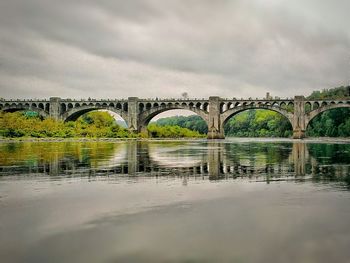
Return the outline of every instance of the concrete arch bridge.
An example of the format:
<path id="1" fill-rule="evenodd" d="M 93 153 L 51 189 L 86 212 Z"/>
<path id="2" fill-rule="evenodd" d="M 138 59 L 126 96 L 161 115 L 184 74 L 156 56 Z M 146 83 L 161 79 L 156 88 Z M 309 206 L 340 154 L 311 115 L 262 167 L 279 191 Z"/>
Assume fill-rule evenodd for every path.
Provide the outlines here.
<path id="1" fill-rule="evenodd" d="M 230 99 L 213 96 L 208 99 L 143 99 L 135 97 L 130 97 L 127 99 L 112 99 L 98 100 L 94 99 L 80 100 L 64 99 L 57 97 L 53 97 L 49 99 L 29 100 L 0 100 L 0 110 L 7 112 L 13 112 L 23 110 L 29 110 L 37 112 L 43 118 L 51 117 L 57 120 L 68 121 L 74 121 L 82 115 L 88 112 L 96 110 L 109 110 L 121 116 L 126 122 L 130 130 L 136 132 L 145 131 L 152 118 L 161 113 L 169 110 L 178 109 L 182 109 L 189 110 L 200 116 L 208 124 L 208 139 L 222 139 L 225 137 L 224 132 L 224 124 L 233 116 L 248 109 L 262 109 L 271 110 L 279 113 L 289 120 L 293 129 L 293 138 L 304 138 L 306 129 L 311 120 L 321 113 L 325 111 L 337 108 L 350 108 L 350 98 L 339 99 L 335 100 L 309 100 L 302 96 L 296 96 L 292 99 Z"/>

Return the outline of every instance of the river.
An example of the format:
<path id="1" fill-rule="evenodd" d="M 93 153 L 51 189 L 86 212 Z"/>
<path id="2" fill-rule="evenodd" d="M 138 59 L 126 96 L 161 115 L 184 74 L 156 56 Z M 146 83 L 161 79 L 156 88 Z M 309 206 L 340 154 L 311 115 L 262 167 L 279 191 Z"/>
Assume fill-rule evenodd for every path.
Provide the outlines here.
<path id="1" fill-rule="evenodd" d="M 174 141 L 58 142 L 22 142 L 0 143 L 0 262 L 309 262 L 350 262 L 350 142 L 277 140 L 271 139 L 228 139 L 221 141 L 194 140 Z"/>

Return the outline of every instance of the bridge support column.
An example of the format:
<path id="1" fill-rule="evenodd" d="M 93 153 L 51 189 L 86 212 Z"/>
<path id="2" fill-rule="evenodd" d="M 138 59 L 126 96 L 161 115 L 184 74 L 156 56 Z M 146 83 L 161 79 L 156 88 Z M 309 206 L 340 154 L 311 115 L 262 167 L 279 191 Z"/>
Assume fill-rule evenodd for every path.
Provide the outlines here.
<path id="1" fill-rule="evenodd" d="M 296 139 L 300 139 L 305 138 L 305 132 L 306 128 L 305 121 L 305 105 L 304 96 L 295 96 L 294 101 L 294 113 L 292 127 L 293 125 L 293 138 Z"/>
<path id="2" fill-rule="evenodd" d="M 209 97 L 209 110 L 208 127 L 208 131 L 207 138 L 210 139 L 225 139 L 224 134 L 223 127 L 221 127 L 220 114 L 220 98 L 216 96 L 215 97 L 213 96 L 214 97 Z"/>
<path id="3" fill-rule="evenodd" d="M 50 110 L 49 108 L 50 117 L 56 120 L 59 120 L 60 118 L 60 104 L 61 98 L 59 97 L 51 97 L 50 100 Z"/>
<path id="4" fill-rule="evenodd" d="M 128 167 L 128 174 L 132 176 L 136 175 L 136 174 L 138 171 L 138 165 L 139 165 L 137 152 L 137 148 L 138 142 L 134 141 L 130 141 L 127 145 L 127 149 Z"/>
<path id="5" fill-rule="evenodd" d="M 207 157 L 208 155 L 208 166 L 209 178 L 210 180 L 214 180 L 219 179 L 220 175 L 220 153 L 221 151 L 219 150 L 220 144 L 217 142 L 213 142 L 213 143 L 209 145 L 211 146 L 208 150 Z"/>
<path id="6" fill-rule="evenodd" d="M 138 98 L 136 97 L 129 97 L 128 100 L 128 116 L 127 120 L 128 124 L 128 129 L 133 132 L 137 132 L 138 124 Z"/>
<path id="7" fill-rule="evenodd" d="M 308 157 L 308 151 L 306 146 L 305 143 L 301 143 L 297 142 L 299 143 L 293 143 L 292 154 L 294 166 L 295 173 L 297 176 L 304 175 L 305 175 L 306 171 L 305 166 L 306 160 Z"/>

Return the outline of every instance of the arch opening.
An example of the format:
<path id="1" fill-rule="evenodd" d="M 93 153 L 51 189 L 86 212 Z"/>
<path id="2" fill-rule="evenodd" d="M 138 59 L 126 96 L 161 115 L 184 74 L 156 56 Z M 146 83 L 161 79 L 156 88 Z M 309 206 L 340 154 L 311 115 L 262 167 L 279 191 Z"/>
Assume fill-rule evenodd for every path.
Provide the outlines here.
<path id="1" fill-rule="evenodd" d="M 99 126 L 112 126 L 115 124 L 123 128 L 128 128 L 127 122 L 124 120 L 122 116 L 117 113 L 110 110 L 102 109 L 92 109 L 94 110 L 87 111 L 80 115 L 76 120 L 77 121 L 82 122 L 88 125 L 91 124 L 95 124 Z"/>
<path id="2" fill-rule="evenodd" d="M 206 101 L 203 105 L 203 109 L 205 112 L 209 112 L 209 103 L 207 102 Z"/>
<path id="3" fill-rule="evenodd" d="M 291 122 L 286 116 L 281 113 L 276 109 L 260 109 L 243 109 L 239 111 L 235 112 L 226 119 L 223 124 L 224 133 L 226 137 L 288 137 L 292 136 L 293 130 Z"/>
<path id="4" fill-rule="evenodd" d="M 319 108 L 320 106 L 318 102 L 314 102 L 313 104 L 313 108 L 312 109 L 314 110 Z"/>
<path id="5" fill-rule="evenodd" d="M 337 104 L 340 107 L 322 110 L 322 107 L 320 112 L 316 115 L 312 116 L 307 124 L 306 131 L 306 135 L 312 137 L 350 137 L 350 104 Z M 328 107 L 334 104 L 329 104 Z"/>
<path id="6" fill-rule="evenodd" d="M 310 102 L 306 102 L 304 107 L 305 113 L 307 113 L 311 111 L 312 109 L 312 104 Z"/>
<path id="7" fill-rule="evenodd" d="M 60 106 L 60 109 L 61 113 L 64 113 L 67 109 L 66 103 L 65 105 L 63 102 Z"/>
<path id="8" fill-rule="evenodd" d="M 190 110 L 184 109 L 165 109 L 154 113 L 148 116 L 148 117 L 144 122 L 142 132 L 147 132 L 148 136 L 157 138 L 162 137 L 205 137 L 207 133 L 208 129 L 206 121 L 202 117 L 196 113 Z"/>
<path id="9" fill-rule="evenodd" d="M 91 106 L 89 105 L 83 106 L 85 107 L 80 107 L 76 108 L 76 107 L 71 108 L 67 107 L 67 111 L 61 113 L 64 114 L 60 117 L 66 122 L 75 121 L 80 117 L 85 114 L 94 111 L 105 111 L 110 112 L 114 117 L 114 114 L 125 117 L 121 115 L 123 114 L 122 110 L 117 109 L 113 107 L 109 107 L 108 105 L 103 106 L 97 103 L 96 104 Z"/>
<path id="10" fill-rule="evenodd" d="M 123 110 L 127 112 L 128 110 L 128 103 L 124 103 L 123 106 Z"/>
<path id="11" fill-rule="evenodd" d="M 139 112 L 143 112 L 144 110 L 144 104 L 143 103 L 139 103 Z"/>

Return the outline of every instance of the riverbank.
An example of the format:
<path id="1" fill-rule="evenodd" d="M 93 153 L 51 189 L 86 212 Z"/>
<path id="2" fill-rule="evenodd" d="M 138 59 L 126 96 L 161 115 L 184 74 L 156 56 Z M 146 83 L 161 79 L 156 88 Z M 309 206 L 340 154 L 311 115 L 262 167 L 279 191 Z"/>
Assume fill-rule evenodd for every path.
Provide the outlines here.
<path id="1" fill-rule="evenodd" d="M 0 143 L 21 142 L 100 142 L 109 142 L 132 141 L 195 141 L 208 140 L 205 138 L 190 137 L 184 138 L 122 138 L 89 138 L 85 137 L 75 138 L 44 138 L 26 137 L 12 138 L 0 137 Z M 217 141 L 228 141 L 251 142 L 260 142 L 289 142 L 298 141 L 312 143 L 350 143 L 350 138 L 330 137 L 312 137 L 301 139 L 284 138 L 280 138 L 274 137 L 275 138 L 267 137 L 226 137 L 225 139 Z"/>
<path id="2" fill-rule="evenodd" d="M 85 137 L 79 138 L 39 138 L 31 137 L 9 138 L 3 137 L 1 138 L 0 139 L 0 143 L 19 142 L 92 142 L 97 141 L 105 142 L 109 142 L 130 141 L 151 141 L 149 140 L 156 141 L 174 141 L 193 140 L 197 141 L 200 140 L 207 140 L 204 138 L 199 138 L 195 137 L 193 138 L 189 137 L 185 138 L 83 138 Z"/>

